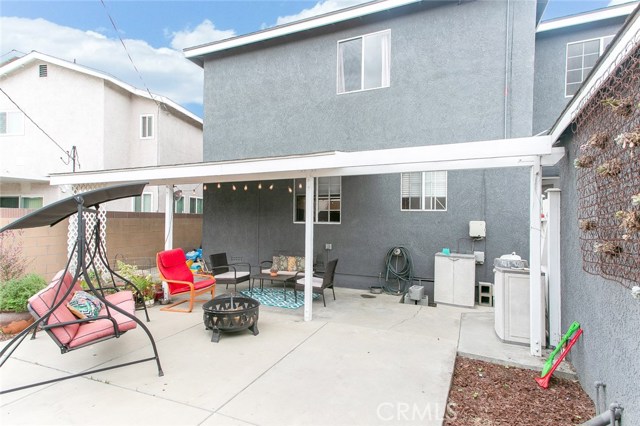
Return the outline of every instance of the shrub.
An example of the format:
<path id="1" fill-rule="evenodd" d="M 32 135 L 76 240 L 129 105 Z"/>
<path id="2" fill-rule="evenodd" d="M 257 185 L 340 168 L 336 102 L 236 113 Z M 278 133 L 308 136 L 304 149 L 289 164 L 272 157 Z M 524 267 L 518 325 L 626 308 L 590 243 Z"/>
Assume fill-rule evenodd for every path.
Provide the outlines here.
<path id="1" fill-rule="evenodd" d="M 22 312 L 27 311 L 27 303 L 29 298 L 46 286 L 46 281 L 40 276 L 36 274 L 29 274 L 21 278 L 15 279 L 0 283 L 0 311 L 7 311 Z"/>
<path id="2" fill-rule="evenodd" d="M 16 279 L 23 275 L 29 263 L 24 260 L 22 254 L 22 246 L 20 238 L 22 232 L 21 230 L 15 231 L 9 230 L 4 232 L 0 233 L 0 282 Z"/>

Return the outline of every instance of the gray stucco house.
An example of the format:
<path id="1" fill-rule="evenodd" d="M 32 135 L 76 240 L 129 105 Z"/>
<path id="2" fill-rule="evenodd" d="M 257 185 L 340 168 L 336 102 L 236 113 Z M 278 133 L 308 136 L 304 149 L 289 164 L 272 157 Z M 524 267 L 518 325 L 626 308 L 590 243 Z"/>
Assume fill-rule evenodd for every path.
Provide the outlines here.
<path id="1" fill-rule="evenodd" d="M 580 44 L 586 40 L 613 35 L 629 12 L 538 24 L 545 2 L 525 1 L 422 2 L 410 1 L 396 2 L 380 1 L 350 8 L 348 18 L 332 21 L 332 15 L 312 19 L 304 31 L 290 30 L 284 26 L 185 50 L 187 57 L 205 68 L 204 161 L 222 161 L 339 151 L 359 151 L 530 136 L 548 129 L 570 99 L 567 93 L 575 88 L 576 72 L 566 69 L 567 49 L 571 50 L 570 66 L 579 61 L 580 82 L 603 49 L 594 56 Z M 385 270 L 384 259 L 388 249 L 398 246 L 409 248 L 417 277 L 434 277 L 434 254 L 445 247 L 457 252 L 483 251 L 486 262 L 476 265 L 476 281 L 493 281 L 492 259 L 513 251 L 528 259 L 528 223 L 529 193 L 515 188 L 526 188 L 529 177 L 526 170 L 504 169 L 318 178 L 314 253 L 320 258 L 340 258 L 340 285 L 369 288 Z M 304 184 L 290 180 L 264 182 L 259 190 L 256 182 L 229 183 L 207 185 L 203 246 L 206 253 L 225 251 L 254 265 L 278 252 L 300 253 L 304 251 Z M 486 221 L 487 238 L 479 242 L 469 238 L 469 221 Z M 361 12 L 371 5 L 384 5 L 378 12 Z"/>
<path id="2" fill-rule="evenodd" d="M 420 2 L 408 0 L 375 2 L 293 24 L 185 50 L 187 57 L 205 69 L 204 161 L 215 162 L 346 151 L 359 151 L 527 137 L 549 131 L 621 28 L 632 9 L 622 6 L 540 23 L 545 2 L 523 1 Z M 445 248 L 464 253 L 483 252 L 486 262 L 476 264 L 475 281 L 493 281 L 492 260 L 510 251 L 529 258 L 529 213 L 528 172 L 517 168 L 438 171 L 316 178 L 314 252 L 320 258 L 340 258 L 336 281 L 342 286 L 369 288 L 385 270 L 384 256 L 391 247 L 402 246 L 411 252 L 416 276 L 429 278 L 434 276 L 434 254 Z M 206 253 L 225 251 L 235 258 L 255 264 L 280 252 L 299 254 L 304 251 L 304 180 L 285 180 L 209 183 L 204 202 L 203 247 Z M 628 295 L 621 291 L 605 295 L 602 280 L 585 275 L 575 266 L 581 259 L 574 252 L 563 260 L 563 330 L 575 319 L 591 329 L 573 354 L 584 388 L 594 397 L 593 380 L 606 381 L 610 398 L 626 404 L 625 422 L 640 423 L 634 387 L 638 380 L 638 368 L 624 375 L 605 354 L 591 355 L 602 345 L 613 344 L 606 336 L 616 328 L 605 313 Z M 626 312 L 616 316 L 616 323 L 631 333 L 631 342 L 617 344 L 628 359 L 637 347 L 637 303 L 626 301 Z M 568 158 L 555 168 L 546 169 L 544 186 L 571 191 L 575 177 Z M 469 221 L 486 221 L 486 239 L 477 240 L 469 238 Z M 563 207 L 562 223 L 575 224 L 575 200 L 570 197 Z M 591 297 L 581 292 L 580 282 L 596 280 Z M 563 241 L 563 249 L 576 248 L 575 235 Z M 593 319 L 591 311 L 603 313 Z"/>

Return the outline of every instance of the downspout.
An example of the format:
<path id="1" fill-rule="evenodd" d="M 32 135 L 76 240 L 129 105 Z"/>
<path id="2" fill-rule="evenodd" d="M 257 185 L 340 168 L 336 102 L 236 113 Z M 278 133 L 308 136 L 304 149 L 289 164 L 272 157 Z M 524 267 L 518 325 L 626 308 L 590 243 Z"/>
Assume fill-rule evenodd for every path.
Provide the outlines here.
<path id="1" fill-rule="evenodd" d="M 506 4 L 505 27 L 505 64 L 504 87 L 504 127 L 503 131 L 504 135 L 504 139 L 508 139 L 510 133 L 508 124 L 509 118 L 508 107 L 509 109 L 510 86 L 510 71 L 511 65 L 510 61 L 512 46 L 511 47 L 510 28 L 510 17 L 511 7 L 510 0 L 507 0 Z"/>

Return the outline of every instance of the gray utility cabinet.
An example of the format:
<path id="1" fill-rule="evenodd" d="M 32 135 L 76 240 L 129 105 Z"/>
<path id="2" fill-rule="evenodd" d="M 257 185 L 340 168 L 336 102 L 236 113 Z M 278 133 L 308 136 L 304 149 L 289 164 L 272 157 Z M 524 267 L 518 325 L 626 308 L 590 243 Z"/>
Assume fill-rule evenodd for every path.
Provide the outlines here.
<path id="1" fill-rule="evenodd" d="M 470 307 L 474 307 L 475 297 L 475 255 L 452 253 L 448 255 L 441 253 L 436 253 L 435 257 L 434 274 L 434 301 L 437 303 L 442 303 Z"/>

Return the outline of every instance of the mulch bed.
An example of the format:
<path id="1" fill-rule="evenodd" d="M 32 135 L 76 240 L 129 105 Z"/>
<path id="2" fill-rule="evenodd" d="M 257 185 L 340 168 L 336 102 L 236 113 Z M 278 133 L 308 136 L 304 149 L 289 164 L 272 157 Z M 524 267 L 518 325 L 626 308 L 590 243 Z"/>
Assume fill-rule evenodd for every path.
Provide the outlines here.
<path id="1" fill-rule="evenodd" d="M 552 377 L 548 389 L 543 389 L 533 379 L 539 376 L 540 372 L 494 364 L 461 357 L 457 357 L 452 384 L 448 401 L 449 413 L 443 424 L 447 426 L 461 426 L 534 425 L 538 426 L 551 425 L 571 425 L 580 424 L 595 416 L 594 404 L 577 381 L 556 378 Z"/>

